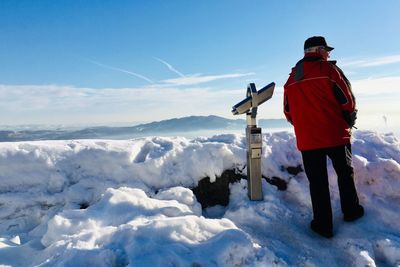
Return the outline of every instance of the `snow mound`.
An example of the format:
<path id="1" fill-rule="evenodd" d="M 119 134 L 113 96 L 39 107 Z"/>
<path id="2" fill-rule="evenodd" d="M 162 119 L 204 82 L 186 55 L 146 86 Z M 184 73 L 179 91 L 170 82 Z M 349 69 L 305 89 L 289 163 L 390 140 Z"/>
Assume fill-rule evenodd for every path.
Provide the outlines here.
<path id="1" fill-rule="evenodd" d="M 175 187 L 161 192 L 153 198 L 149 198 L 143 190 L 123 187 L 118 189 L 108 189 L 99 202 L 85 210 L 67 210 L 53 217 L 48 223 L 48 229 L 41 240 L 42 244 L 46 246 L 44 259 L 48 259 L 52 255 L 59 255 L 46 261 L 46 266 L 62 265 L 85 266 L 124 266 L 128 263 L 132 266 L 189 266 L 194 263 L 200 266 L 227 266 L 242 265 L 252 253 L 252 243 L 248 235 L 236 227 L 232 221 L 226 219 L 218 220 L 207 219 L 201 216 L 201 209 L 192 192 L 188 189 L 181 187 Z M 85 251 L 92 251 L 88 256 Z"/>
<path id="2" fill-rule="evenodd" d="M 285 180 L 289 186 L 285 192 L 263 181 L 264 201 L 249 202 L 247 195 L 247 182 L 242 180 L 230 186 L 230 201 L 227 207 L 216 207 L 204 211 L 189 188 L 194 188 L 203 177 L 210 177 L 213 181 L 226 169 L 246 169 L 246 147 L 244 135 L 225 134 L 209 138 L 151 137 L 132 140 L 79 140 L 0 143 L 0 257 L 0 265 L 9 266 L 400 266 L 400 219 L 398 209 L 400 205 L 400 143 L 393 134 L 379 134 L 367 131 L 356 131 L 353 140 L 353 149 L 356 185 L 367 215 L 353 223 L 343 223 L 335 174 L 329 161 L 328 167 L 335 229 L 335 236 L 331 241 L 321 238 L 312 232 L 308 226 L 312 216 L 307 179 L 304 173 L 290 174 L 286 168 L 302 165 L 301 154 L 297 150 L 294 136 L 286 132 L 263 134 L 262 174 L 269 177 L 275 176 Z M 215 219 L 205 218 L 207 214 L 216 214 Z"/>

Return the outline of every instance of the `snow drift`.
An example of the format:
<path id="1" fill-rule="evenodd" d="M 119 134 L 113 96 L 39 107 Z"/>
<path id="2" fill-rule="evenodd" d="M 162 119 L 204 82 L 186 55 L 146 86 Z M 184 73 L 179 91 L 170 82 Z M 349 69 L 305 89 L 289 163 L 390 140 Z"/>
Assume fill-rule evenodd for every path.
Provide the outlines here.
<path id="1" fill-rule="evenodd" d="M 360 200 L 366 209 L 366 216 L 353 223 L 342 222 L 335 172 L 329 166 L 335 237 L 331 240 L 322 239 L 307 229 L 312 216 L 307 180 L 303 172 L 292 176 L 285 167 L 301 165 L 301 155 L 296 149 L 294 136 L 286 132 L 263 135 L 262 175 L 280 177 L 288 183 L 287 191 L 280 191 L 263 181 L 264 201 L 252 202 L 247 199 L 247 182 L 243 180 L 231 185 L 230 203 L 227 207 L 217 206 L 203 211 L 191 190 L 204 176 L 215 180 L 224 170 L 245 168 L 245 138 L 241 135 L 218 135 L 210 138 L 152 137 L 130 140 L 92 140 L 13 142 L 0 144 L 0 264 L 11 266 L 377 266 L 400 266 L 400 216 L 398 210 L 400 203 L 400 143 L 394 135 L 362 131 L 356 131 L 353 140 L 354 165 Z"/>

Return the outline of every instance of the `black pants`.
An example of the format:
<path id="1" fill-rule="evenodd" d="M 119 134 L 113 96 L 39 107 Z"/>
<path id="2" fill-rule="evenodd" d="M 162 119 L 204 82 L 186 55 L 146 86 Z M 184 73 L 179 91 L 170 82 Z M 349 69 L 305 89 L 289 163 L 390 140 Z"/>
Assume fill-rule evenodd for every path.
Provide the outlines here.
<path id="1" fill-rule="evenodd" d="M 302 151 L 303 162 L 306 174 L 309 180 L 310 192 L 312 203 L 314 220 L 317 225 L 324 229 L 329 230 L 333 229 L 332 220 L 332 213 L 330 197 L 328 176 L 327 169 L 327 156 L 331 159 L 333 166 L 338 177 L 338 185 L 340 196 L 341 207 L 343 214 L 351 214 L 359 208 L 359 201 L 354 182 L 354 174 L 352 162 L 351 144 L 341 146 L 312 150 Z"/>

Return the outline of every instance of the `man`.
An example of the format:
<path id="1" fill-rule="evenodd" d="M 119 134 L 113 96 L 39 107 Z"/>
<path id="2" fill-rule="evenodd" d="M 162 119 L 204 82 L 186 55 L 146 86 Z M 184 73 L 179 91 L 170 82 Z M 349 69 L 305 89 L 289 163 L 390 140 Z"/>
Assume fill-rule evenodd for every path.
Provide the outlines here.
<path id="1" fill-rule="evenodd" d="M 327 45 L 325 38 L 320 36 L 314 36 L 306 40 L 304 46 L 304 57 L 294 66 L 284 87 L 284 113 L 288 121 L 293 124 L 297 141 L 297 147 L 301 152 L 305 171 L 309 181 L 310 192 L 313 210 L 313 219 L 310 226 L 313 231 L 327 238 L 331 238 L 333 234 L 332 214 L 327 169 L 327 155 L 331 160 L 338 178 L 338 185 L 340 194 L 341 208 L 345 221 L 353 221 L 363 216 L 364 210 L 360 204 L 354 182 L 354 175 L 350 140 L 351 136 L 351 129 L 355 123 L 357 111 L 355 107 L 355 99 L 349 82 L 342 71 L 336 65 L 336 61 L 328 61 L 329 55 L 333 48 Z"/>

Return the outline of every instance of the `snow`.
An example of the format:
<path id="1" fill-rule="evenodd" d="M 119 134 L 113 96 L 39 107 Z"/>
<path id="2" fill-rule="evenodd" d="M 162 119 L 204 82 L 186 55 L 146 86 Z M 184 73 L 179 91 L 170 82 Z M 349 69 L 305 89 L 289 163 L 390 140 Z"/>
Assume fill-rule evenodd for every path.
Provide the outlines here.
<path id="1" fill-rule="evenodd" d="M 230 186 L 230 201 L 228 207 L 216 206 L 203 210 L 191 190 L 206 175 L 213 181 L 225 170 L 234 168 L 243 169 L 246 163 L 246 143 L 243 135 L 227 134 L 189 139 L 182 137 L 151 137 L 129 140 L 79 140 L 0 143 L 0 266 L 400 266 L 400 142 L 392 133 L 382 134 L 370 131 L 355 131 L 353 141 L 353 160 L 360 200 L 367 214 L 357 222 L 347 223 L 342 220 L 336 176 L 330 163 L 328 169 L 334 218 L 334 238 L 329 240 L 319 237 L 308 228 L 312 217 L 307 178 L 303 172 L 293 176 L 286 171 L 286 167 L 296 167 L 302 163 L 293 134 L 286 132 L 263 134 L 262 172 L 265 176 L 281 178 L 288 182 L 288 190 L 282 191 L 263 181 L 264 201 L 249 201 L 247 194 L 247 183 L 244 179 Z"/>

